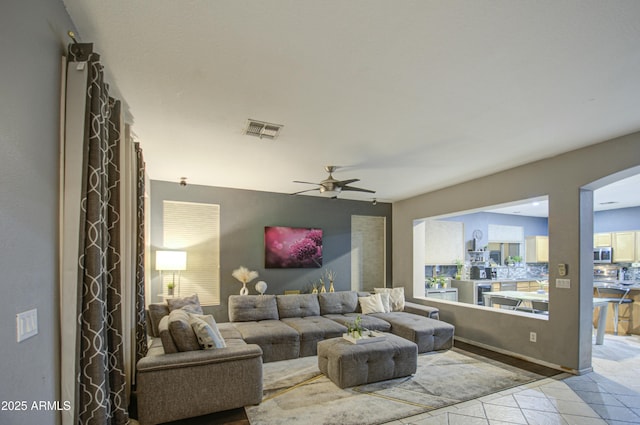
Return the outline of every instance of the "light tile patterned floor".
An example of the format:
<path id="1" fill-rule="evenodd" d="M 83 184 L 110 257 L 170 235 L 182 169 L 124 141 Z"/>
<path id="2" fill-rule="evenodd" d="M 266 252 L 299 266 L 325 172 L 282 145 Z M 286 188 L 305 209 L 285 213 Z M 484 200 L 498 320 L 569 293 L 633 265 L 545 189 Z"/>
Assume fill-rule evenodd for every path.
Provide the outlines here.
<path id="1" fill-rule="evenodd" d="M 607 335 L 604 346 L 593 346 L 593 364 L 594 372 L 579 376 L 565 374 L 519 387 L 420 415 L 393 422 L 386 425 L 504 425 L 508 424 L 541 425 L 619 425 L 640 424 L 640 336 L 619 336 Z"/>

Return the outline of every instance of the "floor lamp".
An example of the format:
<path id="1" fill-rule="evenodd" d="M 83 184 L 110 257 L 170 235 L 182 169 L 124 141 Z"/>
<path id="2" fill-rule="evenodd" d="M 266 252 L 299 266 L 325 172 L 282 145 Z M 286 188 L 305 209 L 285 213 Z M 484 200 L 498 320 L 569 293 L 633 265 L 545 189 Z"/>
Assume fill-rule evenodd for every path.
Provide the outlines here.
<path id="1" fill-rule="evenodd" d="M 176 284 L 175 275 L 178 271 L 178 290 L 177 294 L 180 295 L 180 271 L 186 270 L 186 263 L 187 255 L 186 251 L 156 251 L 156 270 L 160 272 L 161 281 L 163 285 L 164 283 L 162 276 L 162 271 L 172 271 L 173 273 L 172 283 L 174 289 Z M 171 297 L 173 294 L 169 294 Z"/>

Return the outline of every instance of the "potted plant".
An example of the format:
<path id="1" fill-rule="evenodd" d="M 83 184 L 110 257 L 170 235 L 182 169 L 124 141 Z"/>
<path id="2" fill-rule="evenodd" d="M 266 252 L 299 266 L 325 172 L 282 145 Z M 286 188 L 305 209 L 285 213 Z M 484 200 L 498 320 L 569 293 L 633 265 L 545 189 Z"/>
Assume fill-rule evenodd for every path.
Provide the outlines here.
<path id="1" fill-rule="evenodd" d="M 430 288 L 446 288 L 447 277 L 443 276 L 435 276 L 437 277 L 433 277 L 426 280 L 426 286 Z"/>
<path id="2" fill-rule="evenodd" d="M 363 337 L 363 333 L 364 329 L 362 326 L 362 319 L 360 315 L 358 315 L 353 323 L 354 324 L 348 324 L 348 335 L 355 339 L 358 339 Z"/>
<path id="3" fill-rule="evenodd" d="M 464 262 L 462 260 L 458 259 L 456 259 L 455 262 L 457 269 L 455 278 L 457 279 L 455 280 L 461 280 L 462 278 L 462 271 L 464 266 Z"/>
<path id="4" fill-rule="evenodd" d="M 175 295 L 174 294 L 175 283 L 173 282 L 171 282 L 167 284 L 168 295 L 171 296 Z"/>

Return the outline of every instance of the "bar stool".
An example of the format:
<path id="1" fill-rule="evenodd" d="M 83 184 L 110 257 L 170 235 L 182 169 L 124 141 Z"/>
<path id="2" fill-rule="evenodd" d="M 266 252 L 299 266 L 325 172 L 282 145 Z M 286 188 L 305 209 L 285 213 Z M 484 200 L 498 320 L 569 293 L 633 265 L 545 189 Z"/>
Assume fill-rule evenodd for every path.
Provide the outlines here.
<path id="1" fill-rule="evenodd" d="M 627 298 L 629 292 L 628 288 L 624 289 L 620 288 L 602 287 L 597 287 L 596 290 L 599 298 L 606 298 L 609 303 L 614 306 L 614 334 L 618 335 L 618 322 L 623 321 L 630 322 L 630 312 L 626 319 L 621 320 L 619 317 L 619 306 L 622 304 L 628 304 L 633 303 L 633 299 Z"/>

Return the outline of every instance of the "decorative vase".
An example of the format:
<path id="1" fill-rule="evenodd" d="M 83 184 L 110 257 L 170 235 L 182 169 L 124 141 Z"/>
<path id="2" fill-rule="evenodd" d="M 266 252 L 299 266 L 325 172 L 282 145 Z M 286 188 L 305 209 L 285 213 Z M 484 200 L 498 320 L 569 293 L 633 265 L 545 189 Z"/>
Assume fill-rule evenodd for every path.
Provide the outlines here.
<path id="1" fill-rule="evenodd" d="M 168 290 L 168 296 L 173 296 L 174 294 L 174 289 L 173 287 L 169 287 Z"/>
<path id="2" fill-rule="evenodd" d="M 243 286 L 241 290 L 240 291 L 240 295 L 248 295 L 249 293 L 249 291 L 246 286 L 246 282 L 243 282 Z"/>
<path id="3" fill-rule="evenodd" d="M 313 294 L 317 294 L 318 292 L 318 290 L 315 286 L 312 291 Z"/>
<path id="4" fill-rule="evenodd" d="M 330 281 L 329 293 L 330 292 L 332 293 L 335 292 L 334 285 L 333 281 Z"/>
<path id="5" fill-rule="evenodd" d="M 320 293 L 326 293 L 326 289 L 324 284 L 321 285 Z"/>
<path id="6" fill-rule="evenodd" d="M 256 291 L 262 295 L 266 292 L 267 286 L 266 282 L 262 281 L 260 281 L 256 283 L 255 287 Z"/>

